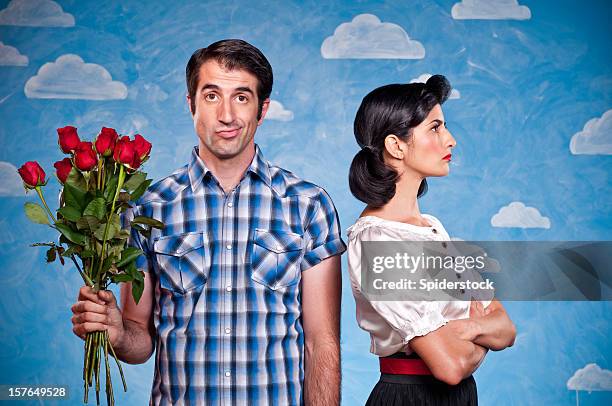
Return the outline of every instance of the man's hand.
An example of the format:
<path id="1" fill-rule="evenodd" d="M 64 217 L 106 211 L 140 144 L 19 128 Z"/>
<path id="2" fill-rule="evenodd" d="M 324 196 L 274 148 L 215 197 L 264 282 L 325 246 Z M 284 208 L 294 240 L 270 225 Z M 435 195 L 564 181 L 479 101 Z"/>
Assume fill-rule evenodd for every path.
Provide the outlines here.
<path id="1" fill-rule="evenodd" d="M 71 308 L 73 315 L 72 320 L 74 334 L 84 340 L 88 332 L 108 330 L 111 345 L 115 346 L 124 333 L 124 326 L 121 312 L 118 307 L 114 294 L 110 291 L 100 291 L 96 294 L 90 286 L 83 286 L 79 291 L 77 302 Z"/>

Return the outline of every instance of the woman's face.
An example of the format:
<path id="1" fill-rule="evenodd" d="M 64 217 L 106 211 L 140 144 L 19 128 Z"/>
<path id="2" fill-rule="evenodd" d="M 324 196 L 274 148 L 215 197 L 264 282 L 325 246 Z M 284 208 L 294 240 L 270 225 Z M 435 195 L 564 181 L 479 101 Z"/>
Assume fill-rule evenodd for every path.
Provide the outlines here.
<path id="1" fill-rule="evenodd" d="M 401 147 L 403 154 L 402 162 L 405 169 L 415 173 L 423 177 L 438 176 L 446 176 L 449 172 L 449 164 L 451 160 L 451 149 L 456 145 L 456 141 L 446 127 L 443 113 L 440 105 L 436 104 L 423 122 L 413 129 L 413 134 L 407 143 L 402 142 Z"/>

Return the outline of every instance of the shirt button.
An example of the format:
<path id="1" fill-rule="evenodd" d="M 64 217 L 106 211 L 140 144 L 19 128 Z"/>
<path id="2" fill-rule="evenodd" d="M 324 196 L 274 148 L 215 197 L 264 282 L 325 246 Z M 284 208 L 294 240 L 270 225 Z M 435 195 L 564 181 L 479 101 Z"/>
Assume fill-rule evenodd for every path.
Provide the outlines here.
<path id="1" fill-rule="evenodd" d="M 233 203 L 231 202 L 230 202 L 226 205 L 231 208 L 232 206 L 233 208 Z"/>
<path id="2" fill-rule="evenodd" d="M 231 330 L 231 328 L 225 328 L 225 332 L 226 334 L 230 334 Z"/>
<path id="3" fill-rule="evenodd" d="M 226 247 L 227 250 L 231 250 L 232 249 L 232 245 L 231 244 L 227 244 Z"/>
<path id="4" fill-rule="evenodd" d="M 232 288 L 231 284 L 230 286 L 229 284 L 227 287 L 226 285 L 226 290 L 227 292 L 231 292 Z"/>
<path id="5" fill-rule="evenodd" d="M 225 374 L 226 377 L 230 377 L 231 375 L 230 371 L 226 371 Z"/>

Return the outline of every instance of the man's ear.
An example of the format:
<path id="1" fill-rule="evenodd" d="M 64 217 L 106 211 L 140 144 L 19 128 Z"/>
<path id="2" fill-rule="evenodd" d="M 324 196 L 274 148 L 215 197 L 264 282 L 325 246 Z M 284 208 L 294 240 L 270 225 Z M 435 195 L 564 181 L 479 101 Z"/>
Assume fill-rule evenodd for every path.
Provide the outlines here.
<path id="1" fill-rule="evenodd" d="M 270 103 L 270 98 L 266 98 L 268 99 L 265 99 L 262 106 L 261 115 L 258 121 L 258 126 L 262 124 L 269 107 Z"/>
<path id="2" fill-rule="evenodd" d="M 194 115 L 194 111 L 192 111 L 191 102 L 191 98 L 189 94 L 187 94 L 186 97 L 187 102 L 189 110 L 192 116 Z"/>

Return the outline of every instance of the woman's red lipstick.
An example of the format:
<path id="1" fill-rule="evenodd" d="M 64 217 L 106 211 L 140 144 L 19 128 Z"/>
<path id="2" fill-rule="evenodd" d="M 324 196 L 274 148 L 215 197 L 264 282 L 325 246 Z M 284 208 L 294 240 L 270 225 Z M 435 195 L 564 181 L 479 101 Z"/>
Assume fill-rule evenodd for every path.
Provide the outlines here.
<path id="1" fill-rule="evenodd" d="M 443 159 L 443 160 L 447 160 L 450 161 L 451 159 L 451 154 L 446 155 Z"/>

